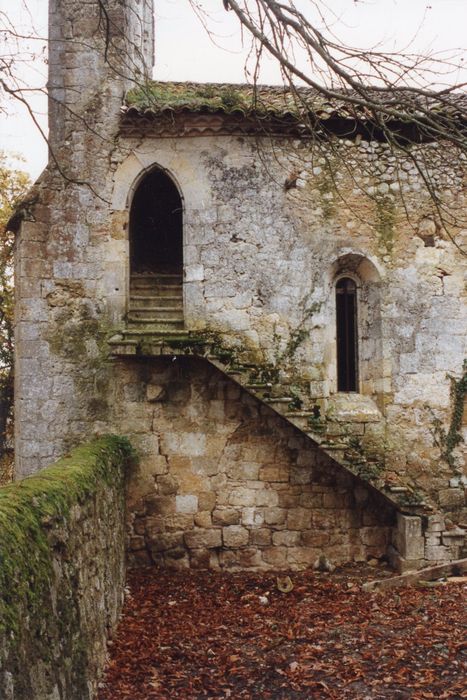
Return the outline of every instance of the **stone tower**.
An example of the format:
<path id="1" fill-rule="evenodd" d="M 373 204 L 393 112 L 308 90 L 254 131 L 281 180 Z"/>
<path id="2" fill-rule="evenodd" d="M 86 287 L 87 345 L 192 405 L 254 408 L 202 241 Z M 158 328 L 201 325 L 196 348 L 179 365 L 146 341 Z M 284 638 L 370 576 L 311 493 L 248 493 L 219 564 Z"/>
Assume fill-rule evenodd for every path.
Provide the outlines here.
<path id="1" fill-rule="evenodd" d="M 125 242 L 113 236 L 108 226 L 114 150 L 120 111 L 125 90 L 151 75 L 154 48 L 152 0 L 95 0 L 87 4 L 76 0 L 50 0 L 49 17 L 50 48 L 49 61 L 49 165 L 35 186 L 34 200 L 25 216 L 17 242 L 16 291 L 16 455 L 18 476 L 29 474 L 48 463 L 88 430 L 87 415 L 99 420 L 102 413 L 101 383 L 106 372 L 100 360 L 99 342 L 125 295 L 125 271 L 114 262 L 121 259 Z"/>

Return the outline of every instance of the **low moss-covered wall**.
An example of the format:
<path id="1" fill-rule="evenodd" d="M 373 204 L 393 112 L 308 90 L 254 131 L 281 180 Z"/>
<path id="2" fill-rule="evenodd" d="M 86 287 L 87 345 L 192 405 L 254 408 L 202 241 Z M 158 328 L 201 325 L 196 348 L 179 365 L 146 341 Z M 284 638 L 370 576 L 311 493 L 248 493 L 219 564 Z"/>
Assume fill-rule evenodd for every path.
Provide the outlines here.
<path id="1" fill-rule="evenodd" d="M 77 448 L 58 462 L 32 476 L 0 489 L 0 697 L 4 700 L 85 700 L 93 697 L 99 675 L 104 663 L 108 635 L 116 621 L 122 604 L 125 576 L 124 527 L 124 487 L 125 467 L 132 454 L 128 441 L 123 438 L 108 436 Z"/>

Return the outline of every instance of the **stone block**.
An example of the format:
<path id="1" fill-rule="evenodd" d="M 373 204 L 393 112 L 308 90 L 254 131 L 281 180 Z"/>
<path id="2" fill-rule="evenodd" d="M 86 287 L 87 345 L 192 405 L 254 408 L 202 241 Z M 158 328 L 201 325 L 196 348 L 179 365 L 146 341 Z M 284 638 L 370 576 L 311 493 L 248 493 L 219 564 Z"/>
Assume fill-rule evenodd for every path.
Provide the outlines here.
<path id="1" fill-rule="evenodd" d="M 291 530 L 305 530 L 311 528 L 311 511 L 305 508 L 298 507 L 289 510 L 287 516 L 287 528 Z"/>
<path id="2" fill-rule="evenodd" d="M 267 528 L 259 528 L 250 530 L 250 544 L 257 546 L 267 546 L 271 545 L 272 538 L 271 537 L 271 530 Z"/>
<path id="3" fill-rule="evenodd" d="M 315 549 L 308 547 L 296 546 L 298 547 L 291 547 L 287 548 L 287 563 L 293 568 L 299 568 L 311 566 L 319 555 L 319 549 Z"/>
<path id="4" fill-rule="evenodd" d="M 425 556 L 426 560 L 430 562 L 437 561 L 441 562 L 450 560 L 450 551 L 449 547 L 444 546 L 440 545 L 436 546 L 430 545 L 425 546 Z"/>
<path id="5" fill-rule="evenodd" d="M 268 482 L 288 482 L 289 478 L 289 471 L 288 467 L 279 465 L 280 466 L 272 465 L 264 465 L 259 471 L 259 479 Z"/>
<path id="6" fill-rule="evenodd" d="M 447 530 L 442 533 L 442 538 L 443 544 L 448 546 L 452 544 L 458 546 L 463 544 L 466 536 L 466 531 L 462 528 L 457 527 L 450 530 Z"/>
<path id="7" fill-rule="evenodd" d="M 273 507 L 277 505 L 279 500 L 279 495 L 275 490 L 271 489 L 262 489 L 255 492 L 255 506 L 264 506 Z"/>
<path id="8" fill-rule="evenodd" d="M 304 467 L 300 467 L 292 466 L 290 470 L 290 483 L 296 485 L 303 485 L 311 483 L 313 474 L 311 468 Z"/>
<path id="9" fill-rule="evenodd" d="M 309 530 L 301 533 L 301 544 L 311 547 L 319 548 L 323 547 L 329 543 L 330 537 L 329 533 L 323 531 L 319 531 Z"/>
<path id="10" fill-rule="evenodd" d="M 241 520 L 243 525 L 254 526 L 261 526 L 264 522 L 264 514 L 263 510 L 254 507 L 242 509 Z"/>
<path id="11" fill-rule="evenodd" d="M 198 493 L 198 507 L 200 511 L 212 511 L 216 504 L 216 494 L 211 491 L 206 491 Z"/>
<path id="12" fill-rule="evenodd" d="M 145 532 L 149 538 L 153 537 L 157 534 L 163 532 L 165 528 L 165 518 L 161 516 L 151 516 L 139 521 L 144 524 Z"/>
<path id="13" fill-rule="evenodd" d="M 212 527 L 212 519 L 210 511 L 202 511 L 194 515 L 194 524 L 199 527 L 208 528 Z"/>
<path id="14" fill-rule="evenodd" d="M 404 559 L 411 560 L 416 560 L 423 559 L 424 555 L 425 541 L 422 535 L 422 522 L 420 517 L 416 516 L 407 516 L 397 512 L 397 530 L 394 534 L 394 542 L 399 553 Z"/>
<path id="15" fill-rule="evenodd" d="M 441 513 L 436 513 L 436 515 L 428 515 L 426 518 L 426 532 L 441 532 L 445 529 L 444 520 L 444 515 L 441 515 Z"/>
<path id="16" fill-rule="evenodd" d="M 280 525 L 284 524 L 287 516 L 287 511 L 285 508 L 275 507 L 270 508 L 266 508 L 264 511 L 264 520 L 266 524 L 271 525 Z"/>
<path id="17" fill-rule="evenodd" d="M 229 465 L 227 472 L 228 478 L 239 481 L 250 480 L 254 480 L 258 479 L 259 469 L 260 465 L 258 463 L 250 462 L 235 462 Z"/>
<path id="18" fill-rule="evenodd" d="M 425 545 L 432 546 L 439 546 L 441 543 L 441 533 L 426 533 L 425 536 Z"/>
<path id="19" fill-rule="evenodd" d="M 166 550 L 183 547 L 183 533 L 161 533 L 150 538 L 149 547 L 151 553 L 156 553 L 165 552 Z"/>
<path id="20" fill-rule="evenodd" d="M 193 549 L 221 547 L 222 545 L 222 534 L 220 529 L 215 529 L 209 530 L 198 528 L 196 528 L 191 531 L 184 534 L 185 543 L 188 548 Z"/>
<path id="21" fill-rule="evenodd" d="M 287 548 L 285 547 L 272 546 L 262 550 L 262 557 L 265 562 L 275 568 L 279 569 L 287 567 Z"/>
<path id="22" fill-rule="evenodd" d="M 275 532 L 272 535 L 272 541 L 273 545 L 278 546 L 287 546 L 285 547 L 297 546 L 300 542 L 300 532 L 293 531 L 287 530 Z"/>
<path id="23" fill-rule="evenodd" d="M 198 497 L 195 495 L 178 495 L 175 497 L 176 511 L 179 513 L 196 513 L 198 509 Z"/>
<path id="24" fill-rule="evenodd" d="M 262 557 L 262 552 L 255 547 L 246 547 L 241 549 L 237 550 L 237 556 L 238 566 L 241 568 L 257 568 L 262 567 L 263 562 Z"/>
<path id="25" fill-rule="evenodd" d="M 212 520 L 214 525 L 237 525 L 240 523 L 241 515 L 240 511 L 233 508 L 218 508 L 213 511 L 212 516 Z"/>
<path id="26" fill-rule="evenodd" d="M 161 453 L 169 455 L 178 455 L 187 457 L 194 456 L 192 457 L 205 455 L 206 447 L 206 434 L 199 432 L 180 432 L 165 432 L 161 438 Z"/>
<path id="27" fill-rule="evenodd" d="M 285 491 L 278 492 L 278 504 L 280 508 L 286 508 L 284 509 L 294 508 L 298 506 L 300 502 L 300 493 L 295 493 L 289 490 Z"/>
<path id="28" fill-rule="evenodd" d="M 146 511 L 148 515 L 167 515 L 175 512 L 175 498 L 170 496 L 149 495 L 145 497 L 144 501 L 146 506 Z"/>
<path id="29" fill-rule="evenodd" d="M 255 491 L 251 489 L 244 487 L 239 487 L 232 490 L 229 497 L 229 504 L 235 506 L 251 506 L 255 505 Z"/>
<path id="30" fill-rule="evenodd" d="M 249 531 L 245 528 L 239 525 L 230 525 L 222 528 L 222 533 L 223 543 L 225 547 L 234 548 L 241 547 L 247 545 L 249 541 Z"/>
<path id="31" fill-rule="evenodd" d="M 158 476 L 163 474 L 167 474 L 169 470 L 169 466 L 166 458 L 161 455 L 148 455 L 140 458 L 138 465 L 142 474 L 149 474 L 153 476 Z"/>
<path id="32" fill-rule="evenodd" d="M 387 533 L 385 529 L 380 527 L 361 527 L 359 531 L 360 533 L 361 540 L 364 545 L 376 547 L 383 546 L 387 543 L 388 537 Z"/>
<path id="33" fill-rule="evenodd" d="M 211 564 L 210 553 L 209 549 L 195 549 L 190 551 L 189 555 L 190 559 L 190 564 L 192 568 L 197 569 L 209 569 Z"/>
<path id="34" fill-rule="evenodd" d="M 311 509 L 314 508 L 318 508 L 322 507 L 323 499 L 323 494 L 317 493 L 303 493 L 299 499 L 299 505 L 302 507 Z"/>
<path id="35" fill-rule="evenodd" d="M 204 269 L 203 265 L 197 264 L 193 265 L 186 266 L 185 273 L 185 282 L 199 282 L 204 281 L 205 277 Z"/>
<path id="36" fill-rule="evenodd" d="M 169 474 L 165 475 L 157 476 L 156 480 L 158 491 L 160 495 L 169 495 L 176 494 L 178 490 L 179 486 L 178 480 L 173 476 Z"/>
<path id="37" fill-rule="evenodd" d="M 174 515 L 166 516 L 164 520 L 165 529 L 168 531 L 176 531 L 185 530 L 193 528 L 194 522 L 193 515 L 184 513 L 178 513 Z"/>

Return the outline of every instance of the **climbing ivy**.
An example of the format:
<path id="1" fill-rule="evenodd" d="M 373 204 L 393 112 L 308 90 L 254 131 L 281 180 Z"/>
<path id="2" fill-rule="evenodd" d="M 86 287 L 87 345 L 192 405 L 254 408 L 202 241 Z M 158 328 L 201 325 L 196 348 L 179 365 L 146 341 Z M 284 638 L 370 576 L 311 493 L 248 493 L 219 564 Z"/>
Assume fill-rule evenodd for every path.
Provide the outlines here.
<path id="1" fill-rule="evenodd" d="M 463 365 L 463 372 L 461 377 L 457 379 L 448 375 L 450 382 L 451 414 L 449 426 L 446 431 L 440 419 L 434 416 L 433 412 L 429 406 L 425 406 L 432 414 L 433 423 L 431 432 L 435 443 L 441 451 L 441 458 L 451 467 L 455 467 L 455 459 L 453 451 L 463 440 L 461 432 L 465 400 L 467 393 L 467 359 L 465 359 Z"/>

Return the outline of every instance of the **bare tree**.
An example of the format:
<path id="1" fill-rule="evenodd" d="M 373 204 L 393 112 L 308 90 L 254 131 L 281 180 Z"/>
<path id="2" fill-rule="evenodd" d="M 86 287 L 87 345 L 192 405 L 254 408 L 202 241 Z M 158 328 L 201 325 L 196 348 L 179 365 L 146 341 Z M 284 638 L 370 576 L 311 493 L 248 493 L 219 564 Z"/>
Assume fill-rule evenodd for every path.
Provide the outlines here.
<path id="1" fill-rule="evenodd" d="M 288 100 L 299 115 L 303 136 L 308 137 L 314 149 L 328 160 L 329 153 L 333 151 L 331 118 L 336 115 L 348 119 L 348 138 L 376 138 L 385 143 L 396 157 L 411 162 L 419 175 L 430 197 L 440 225 L 456 245 L 455 232 L 466 225 L 465 216 L 443 200 L 438 178 L 439 168 L 446 164 L 444 157 L 434 162 L 429 151 L 416 146 L 435 142 L 449 148 L 449 164 L 457 163 L 463 171 L 467 157 L 467 97 L 464 83 L 453 80 L 464 68 L 462 51 L 420 54 L 409 50 L 399 53 L 384 51 L 378 46 L 368 50 L 348 45 L 337 37 L 335 31 L 336 18 L 326 0 L 304 0 L 300 3 L 289 0 L 223 0 L 224 9 L 233 12 L 252 40 L 253 69 L 248 71 L 258 99 L 262 97 L 258 81 L 263 56 L 268 53 L 279 64 Z M 208 30 L 208 18 L 198 1 L 189 0 Z M 322 147 L 324 137 L 326 148 Z"/>

